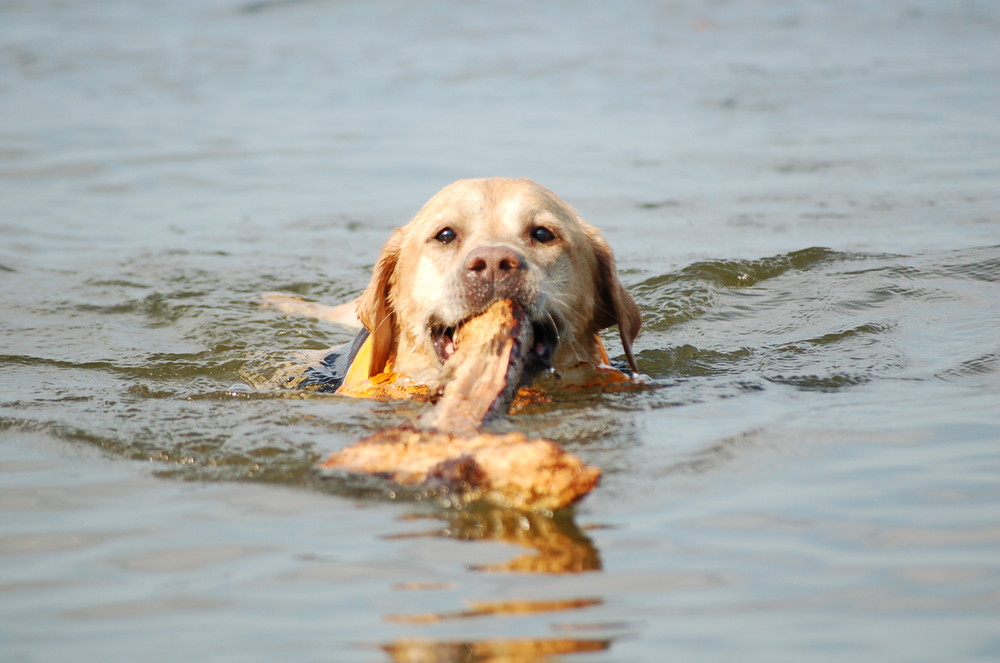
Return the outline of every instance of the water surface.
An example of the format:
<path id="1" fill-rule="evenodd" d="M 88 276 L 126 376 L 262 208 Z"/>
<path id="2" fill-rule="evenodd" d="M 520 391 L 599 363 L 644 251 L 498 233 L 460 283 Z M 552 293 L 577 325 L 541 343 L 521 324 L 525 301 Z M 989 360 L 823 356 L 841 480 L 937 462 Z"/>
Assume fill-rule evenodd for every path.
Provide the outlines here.
<path id="1" fill-rule="evenodd" d="M 996 660 L 1000 652 L 1000 134 L 1000 12 L 990 3 L 731 2 L 601 3 L 195 2 L 11 2 L 0 13 L 0 481 L 0 653 L 5 660 L 637 661 L 641 660 L 884 661 Z M 451 509 L 375 482 L 321 479 L 312 470 L 315 461 L 379 428 L 410 419 L 420 405 L 367 402 L 272 388 L 284 366 L 350 338 L 350 331 L 263 310 L 259 293 L 278 289 L 333 304 L 361 291 L 383 240 L 438 189 L 457 177 L 527 175 L 552 188 L 607 234 L 646 323 L 635 350 L 652 388 L 637 393 L 576 396 L 503 421 L 500 425 L 549 437 L 604 471 L 603 484 L 576 509 L 546 517 L 486 508 Z"/>

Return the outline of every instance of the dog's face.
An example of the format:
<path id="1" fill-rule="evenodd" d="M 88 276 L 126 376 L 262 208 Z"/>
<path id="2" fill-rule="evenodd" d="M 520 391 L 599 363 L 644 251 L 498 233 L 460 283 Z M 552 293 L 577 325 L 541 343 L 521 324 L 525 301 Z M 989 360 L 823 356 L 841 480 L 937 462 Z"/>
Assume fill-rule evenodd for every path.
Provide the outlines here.
<path id="1" fill-rule="evenodd" d="M 380 256 L 371 283 L 358 302 L 358 315 L 374 337 L 372 371 L 377 374 L 390 360 L 395 371 L 417 377 L 439 368 L 454 351 L 453 330 L 500 299 L 513 299 L 523 307 L 533 324 L 536 341 L 532 350 L 540 364 L 563 368 L 582 362 L 601 363 L 602 348 L 595 332 L 617 322 L 631 363 L 631 344 L 641 326 L 638 308 L 618 280 L 611 251 L 599 233 L 556 196 L 530 180 L 493 179 L 457 181 L 434 196 L 411 222 L 394 232 Z"/>

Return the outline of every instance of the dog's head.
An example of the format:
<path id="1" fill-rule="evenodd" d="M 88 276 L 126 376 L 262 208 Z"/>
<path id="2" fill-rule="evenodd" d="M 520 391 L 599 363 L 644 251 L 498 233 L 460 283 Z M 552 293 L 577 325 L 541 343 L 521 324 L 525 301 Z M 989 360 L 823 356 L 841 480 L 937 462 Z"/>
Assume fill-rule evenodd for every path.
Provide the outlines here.
<path id="1" fill-rule="evenodd" d="M 410 223 L 394 231 L 379 257 L 370 283 L 358 302 L 358 316 L 373 336 L 371 374 L 379 373 L 390 360 L 395 371 L 415 376 L 440 366 L 454 351 L 453 330 L 500 298 L 516 300 L 525 310 L 535 330 L 534 354 L 539 362 L 559 369 L 583 362 L 601 363 L 603 349 L 596 332 L 617 323 L 628 361 L 636 371 L 631 346 L 642 324 L 638 307 L 618 280 L 613 253 L 601 235 L 554 194 L 530 180 L 490 179 L 458 181 L 433 196 Z"/>

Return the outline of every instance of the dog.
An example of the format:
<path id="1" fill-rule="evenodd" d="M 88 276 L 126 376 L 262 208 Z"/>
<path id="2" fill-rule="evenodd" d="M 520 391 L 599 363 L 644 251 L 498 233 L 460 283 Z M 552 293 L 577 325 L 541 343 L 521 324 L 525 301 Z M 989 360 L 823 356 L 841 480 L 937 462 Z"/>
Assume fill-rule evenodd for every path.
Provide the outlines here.
<path id="1" fill-rule="evenodd" d="M 364 327 L 348 351 L 331 353 L 322 362 L 324 368 L 292 386 L 335 386 L 337 393 L 365 394 L 362 384 L 402 379 L 411 384 L 432 384 L 455 350 L 455 330 L 499 299 L 510 299 L 521 305 L 533 327 L 532 362 L 566 379 L 581 375 L 625 375 L 608 367 L 609 359 L 598 332 L 617 324 L 628 367 L 636 378 L 638 371 L 632 347 L 642 325 L 639 307 L 618 278 L 613 252 L 597 228 L 589 224 L 553 192 L 528 179 L 487 178 L 455 181 L 434 195 L 409 223 L 393 231 L 378 257 L 369 284 L 356 301 L 330 308 L 274 293 L 265 297 L 267 305 L 287 313 L 300 313 L 342 324 Z"/>

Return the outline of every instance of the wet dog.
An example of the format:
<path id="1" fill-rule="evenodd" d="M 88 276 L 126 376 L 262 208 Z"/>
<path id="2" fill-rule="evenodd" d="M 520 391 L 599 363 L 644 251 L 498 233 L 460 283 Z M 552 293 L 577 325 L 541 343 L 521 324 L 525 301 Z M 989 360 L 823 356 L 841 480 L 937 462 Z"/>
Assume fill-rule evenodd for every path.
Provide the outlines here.
<path id="1" fill-rule="evenodd" d="M 455 350 L 455 331 L 501 298 L 519 303 L 533 326 L 532 363 L 568 376 L 581 366 L 603 367 L 609 360 L 598 332 L 617 324 L 628 365 L 637 374 L 632 345 L 642 324 L 639 309 L 618 278 L 613 252 L 599 232 L 550 190 L 526 179 L 489 178 L 457 181 L 434 195 L 410 222 L 394 231 L 382 250 L 367 288 L 356 301 L 337 307 L 324 307 L 274 293 L 265 298 L 272 307 L 288 313 L 302 313 L 344 324 L 360 324 L 365 328 L 350 352 L 337 354 L 339 380 L 350 384 L 388 374 L 403 376 L 416 383 L 432 383 Z"/>

